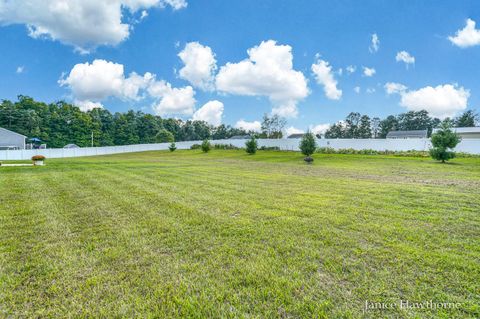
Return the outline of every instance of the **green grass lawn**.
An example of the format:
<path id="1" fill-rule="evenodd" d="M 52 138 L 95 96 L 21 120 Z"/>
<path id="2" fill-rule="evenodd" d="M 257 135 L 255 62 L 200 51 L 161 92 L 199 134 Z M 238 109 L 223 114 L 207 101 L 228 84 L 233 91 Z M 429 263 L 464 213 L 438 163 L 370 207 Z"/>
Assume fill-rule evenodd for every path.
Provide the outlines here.
<path id="1" fill-rule="evenodd" d="M 443 166 L 427 158 L 342 155 L 314 155 L 314 165 L 305 164 L 300 153 L 260 151 L 251 157 L 241 151 L 213 151 L 205 155 L 199 151 L 129 153 L 100 157 L 48 160 L 46 167 L 0 167 L 0 317 L 93 317 L 305 318 L 479 318 L 480 311 L 480 158 L 461 158 Z M 398 304 L 399 300 L 414 302 L 440 302 L 461 303 L 456 309 L 414 309 L 364 310 L 366 302 L 392 302 Z"/>

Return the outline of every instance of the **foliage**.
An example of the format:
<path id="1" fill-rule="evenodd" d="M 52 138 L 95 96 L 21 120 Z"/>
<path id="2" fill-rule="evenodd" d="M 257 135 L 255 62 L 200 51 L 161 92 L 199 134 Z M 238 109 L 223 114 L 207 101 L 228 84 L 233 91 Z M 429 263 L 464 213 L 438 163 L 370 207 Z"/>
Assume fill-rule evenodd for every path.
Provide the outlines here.
<path id="1" fill-rule="evenodd" d="M 321 147 L 316 149 L 316 153 L 325 154 L 337 154 L 360 155 L 391 155 L 395 156 L 416 157 L 428 157 L 430 152 L 419 151 L 415 150 L 403 151 L 388 151 L 390 150 L 379 151 L 371 149 L 365 149 L 357 150 L 352 148 L 342 149 L 335 149 L 331 147 Z"/>
<path id="2" fill-rule="evenodd" d="M 45 156 L 41 155 L 36 155 L 32 156 L 31 160 L 36 161 L 43 161 L 47 158 Z"/>
<path id="3" fill-rule="evenodd" d="M 276 146 L 262 146 L 258 149 L 264 151 L 279 151 L 280 149 L 280 147 Z"/>
<path id="4" fill-rule="evenodd" d="M 261 138 L 282 138 L 283 136 L 283 131 L 285 127 L 286 123 L 286 120 L 278 115 L 274 115 L 270 117 L 266 114 L 264 114 L 262 121 L 261 128 L 262 132 L 260 135 Z"/>
<path id="5" fill-rule="evenodd" d="M 227 144 L 217 143 L 219 144 L 214 144 L 214 149 L 232 150 L 235 150 L 240 149 L 236 146 L 231 144 Z"/>
<path id="6" fill-rule="evenodd" d="M 176 143 L 172 142 L 169 147 L 169 150 L 172 152 L 176 150 L 177 149 L 175 144 Z"/>
<path id="7" fill-rule="evenodd" d="M 31 138 L 35 137 L 39 138 L 52 148 L 60 148 L 71 143 L 76 144 L 81 147 L 90 146 L 92 131 L 94 136 L 94 146 L 128 145 L 128 144 L 165 142 L 202 140 L 213 137 L 217 139 L 226 139 L 236 135 L 244 135 L 248 133 L 243 130 L 223 125 L 214 127 L 203 121 L 184 121 L 176 119 L 164 119 L 159 116 L 131 110 L 124 113 L 111 113 L 107 110 L 98 108 L 87 112 L 81 112 L 79 108 L 71 104 L 62 101 L 49 104 L 37 101 L 27 96 L 19 95 L 17 103 L 6 100 L 0 102 L 0 126 L 27 136 Z"/>
<path id="8" fill-rule="evenodd" d="M 304 134 L 300 142 L 300 146 L 299 147 L 303 155 L 307 156 L 308 157 L 314 153 L 316 149 L 317 145 L 316 143 L 316 139 L 313 133 L 309 132 L 305 133 L 307 134 Z"/>
<path id="9" fill-rule="evenodd" d="M 441 161 L 444 163 L 450 159 L 455 158 L 455 153 L 452 151 L 461 140 L 459 136 L 451 130 L 452 125 L 451 121 L 444 120 L 437 131 L 432 135 L 431 139 L 432 147 L 430 151 L 431 158 Z"/>
<path id="10" fill-rule="evenodd" d="M 201 145 L 199 144 L 194 144 L 190 146 L 190 149 L 193 150 L 201 149 Z"/>
<path id="11" fill-rule="evenodd" d="M 256 139 L 254 138 L 256 137 L 252 137 L 250 140 L 246 141 L 245 145 L 246 147 L 246 151 L 248 154 L 252 154 L 252 155 L 256 153 L 257 152 L 258 144 Z"/>
<path id="12" fill-rule="evenodd" d="M 475 127 L 479 119 L 479 115 L 473 111 L 471 110 L 467 110 L 469 111 L 466 111 L 454 120 L 455 127 Z"/>
<path id="13" fill-rule="evenodd" d="M 174 136 L 172 133 L 165 129 L 161 129 L 156 135 L 156 142 L 159 143 L 163 143 L 174 142 Z"/>
<path id="14" fill-rule="evenodd" d="M 206 139 L 202 142 L 201 147 L 201 148 L 204 153 L 208 153 L 211 149 L 211 144 L 209 140 L 207 139 Z"/>

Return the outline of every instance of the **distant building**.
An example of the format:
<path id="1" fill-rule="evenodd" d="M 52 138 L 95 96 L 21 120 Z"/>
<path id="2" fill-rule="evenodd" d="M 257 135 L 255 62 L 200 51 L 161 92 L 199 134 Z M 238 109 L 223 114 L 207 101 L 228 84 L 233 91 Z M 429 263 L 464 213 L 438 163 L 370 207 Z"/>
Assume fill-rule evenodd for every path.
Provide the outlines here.
<path id="1" fill-rule="evenodd" d="M 80 148 L 78 145 L 74 144 L 68 144 L 63 147 L 65 149 L 69 149 Z"/>
<path id="2" fill-rule="evenodd" d="M 0 149 L 25 149 L 25 142 L 26 136 L 23 135 L 0 127 Z"/>
<path id="3" fill-rule="evenodd" d="M 287 137 L 289 139 L 295 139 L 304 138 L 302 137 L 306 134 L 304 133 L 294 133 L 296 134 L 292 134 Z M 322 138 L 321 134 L 315 134 L 316 138 L 320 139 Z"/>
<path id="4" fill-rule="evenodd" d="M 413 130 L 409 131 L 391 131 L 387 134 L 386 138 L 389 139 L 408 139 L 423 138 L 427 138 L 428 134 L 427 130 Z"/>
<path id="5" fill-rule="evenodd" d="M 480 127 L 460 127 L 456 128 L 452 128 L 452 132 L 453 131 L 459 135 L 462 139 L 480 139 Z M 434 129 L 433 132 L 434 133 L 439 129 Z"/>
<path id="6" fill-rule="evenodd" d="M 296 134 L 292 134 L 287 137 L 289 139 L 296 139 L 301 138 L 306 134 L 302 133 L 294 133 Z"/>
<path id="7" fill-rule="evenodd" d="M 249 135 L 235 135 L 237 136 L 233 136 L 228 139 L 249 139 L 252 137 Z"/>

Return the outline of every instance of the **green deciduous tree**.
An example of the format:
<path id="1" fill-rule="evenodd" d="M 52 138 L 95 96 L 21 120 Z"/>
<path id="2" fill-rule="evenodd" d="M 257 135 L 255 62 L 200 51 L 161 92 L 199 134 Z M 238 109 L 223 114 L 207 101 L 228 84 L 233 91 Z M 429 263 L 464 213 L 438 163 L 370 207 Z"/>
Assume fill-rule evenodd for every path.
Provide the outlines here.
<path id="1" fill-rule="evenodd" d="M 172 133 L 165 129 L 161 129 L 156 135 L 156 142 L 161 143 L 165 143 L 174 142 L 174 136 Z"/>

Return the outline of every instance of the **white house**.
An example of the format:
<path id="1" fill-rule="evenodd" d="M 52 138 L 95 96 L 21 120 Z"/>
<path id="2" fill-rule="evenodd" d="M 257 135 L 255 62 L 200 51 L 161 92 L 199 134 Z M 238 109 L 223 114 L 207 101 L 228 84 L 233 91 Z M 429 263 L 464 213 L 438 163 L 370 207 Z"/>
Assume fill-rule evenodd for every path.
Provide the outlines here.
<path id="1" fill-rule="evenodd" d="M 3 128 L 0 128 L 0 149 L 25 149 L 25 142 L 26 136 L 20 134 Z"/>

